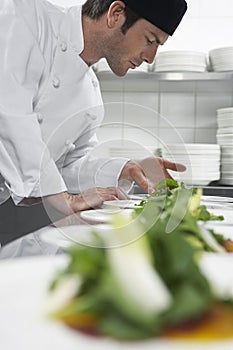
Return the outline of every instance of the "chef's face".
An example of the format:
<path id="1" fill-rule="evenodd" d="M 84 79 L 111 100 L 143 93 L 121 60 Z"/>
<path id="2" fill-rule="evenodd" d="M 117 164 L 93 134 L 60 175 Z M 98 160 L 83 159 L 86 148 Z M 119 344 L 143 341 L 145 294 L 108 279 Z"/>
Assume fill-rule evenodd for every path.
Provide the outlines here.
<path id="1" fill-rule="evenodd" d="M 140 18 L 134 25 L 129 28 L 125 34 L 122 32 L 121 28 L 117 28 L 114 32 L 105 49 L 105 56 L 109 65 L 111 69 L 115 74 L 119 76 L 124 76 L 127 72 L 129 68 L 134 69 L 138 66 L 140 66 L 143 62 L 152 63 L 154 59 L 159 45 L 163 45 L 167 40 L 169 35 L 158 28 L 146 20 Z"/>

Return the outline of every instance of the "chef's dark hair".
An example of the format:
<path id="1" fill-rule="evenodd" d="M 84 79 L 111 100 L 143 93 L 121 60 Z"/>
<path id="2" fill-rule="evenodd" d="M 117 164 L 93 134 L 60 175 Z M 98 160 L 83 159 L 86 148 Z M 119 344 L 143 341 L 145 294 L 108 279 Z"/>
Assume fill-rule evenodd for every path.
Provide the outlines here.
<path id="1" fill-rule="evenodd" d="M 82 10 L 82 14 L 90 18 L 95 20 L 99 18 L 106 12 L 107 12 L 110 6 L 115 0 L 87 0 L 84 5 L 83 3 Z M 139 19 L 142 18 L 139 16 L 129 8 L 125 6 L 125 15 L 126 19 L 125 22 L 121 28 L 123 33 L 125 34 L 130 27 Z"/>

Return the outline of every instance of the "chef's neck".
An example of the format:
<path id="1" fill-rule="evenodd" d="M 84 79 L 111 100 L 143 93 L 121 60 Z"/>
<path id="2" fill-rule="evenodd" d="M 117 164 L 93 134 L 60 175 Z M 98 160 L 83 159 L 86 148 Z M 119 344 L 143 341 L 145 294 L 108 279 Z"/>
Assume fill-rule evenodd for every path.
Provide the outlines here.
<path id="1" fill-rule="evenodd" d="M 82 17 L 82 22 L 84 41 L 84 48 L 80 55 L 80 57 L 86 62 L 89 67 L 101 59 L 100 58 L 104 57 L 104 48 L 106 44 L 107 38 L 106 26 L 104 22 L 104 17 L 100 18 L 101 19 L 95 20 L 91 19 L 85 16 Z"/>

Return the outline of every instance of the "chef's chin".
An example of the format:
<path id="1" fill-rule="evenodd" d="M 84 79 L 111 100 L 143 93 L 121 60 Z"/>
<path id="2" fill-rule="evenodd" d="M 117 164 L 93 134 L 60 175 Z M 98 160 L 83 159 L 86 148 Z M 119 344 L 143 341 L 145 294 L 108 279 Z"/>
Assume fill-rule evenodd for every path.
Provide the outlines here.
<path id="1" fill-rule="evenodd" d="M 121 77 L 125 76 L 127 73 L 129 69 L 129 68 L 124 69 L 122 68 L 120 69 L 112 69 L 113 72 L 116 76 Z"/>

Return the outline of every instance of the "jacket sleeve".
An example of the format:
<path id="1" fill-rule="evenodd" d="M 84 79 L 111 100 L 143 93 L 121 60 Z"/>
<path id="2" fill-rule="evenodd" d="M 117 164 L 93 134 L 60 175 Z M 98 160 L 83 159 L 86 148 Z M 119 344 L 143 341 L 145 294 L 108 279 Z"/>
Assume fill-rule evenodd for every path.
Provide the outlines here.
<path id="1" fill-rule="evenodd" d="M 119 186 L 118 179 L 124 166 L 129 159 L 127 158 L 110 158 L 106 152 L 105 144 L 98 143 L 95 131 L 97 129 L 92 125 L 79 139 L 75 146 L 75 150 L 69 153 L 61 167 L 62 167 L 62 176 L 70 193 L 79 193 L 89 188 L 96 187 L 105 187 L 114 186 L 114 187 Z M 130 185 L 129 188 L 125 188 L 126 192 L 130 187 Z"/>
<path id="2" fill-rule="evenodd" d="M 0 168 L 0 172 L 3 176 L 15 202 L 18 203 L 23 197 L 37 197 L 60 192 L 66 190 L 65 184 L 45 144 L 42 139 L 40 128 L 36 113 L 33 110 L 33 103 L 43 71 L 44 65 L 44 59 L 37 41 L 38 31 L 36 17 L 34 12 L 34 28 L 29 27 L 13 0 L 2 0 L 0 7 L 0 111 L 0 157 L 1 161 Z M 31 7 L 33 10 L 33 3 Z M 25 10 L 23 14 L 25 17 Z"/>

